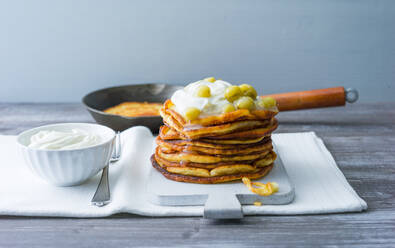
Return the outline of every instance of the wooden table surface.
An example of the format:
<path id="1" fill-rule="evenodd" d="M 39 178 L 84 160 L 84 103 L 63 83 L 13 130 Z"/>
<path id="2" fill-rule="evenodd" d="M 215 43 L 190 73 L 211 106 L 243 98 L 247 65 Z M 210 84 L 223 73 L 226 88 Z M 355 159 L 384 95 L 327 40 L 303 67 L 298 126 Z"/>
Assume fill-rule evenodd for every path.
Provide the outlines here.
<path id="1" fill-rule="evenodd" d="M 359 247 L 395 247 L 395 102 L 390 103 L 358 104 L 345 107 L 279 113 L 280 126 L 277 132 L 293 132 L 314 131 L 322 138 L 348 180 L 355 190 L 368 204 L 368 211 L 360 213 L 292 216 L 261 216 L 247 217 L 239 221 L 215 221 L 198 218 L 153 218 L 124 214 L 98 219 L 42 218 L 13 217 L 7 216 L 0 217 L 0 247 L 42 247 L 46 246 L 67 247 L 148 247 L 162 246 L 201 247 L 236 247 L 240 246 L 257 247 L 267 246 L 282 247 L 330 246 Z M 0 134 L 17 134 L 26 129 L 46 124 L 60 122 L 94 122 L 81 104 L 15 104 L 1 103 L 0 108 Z"/>

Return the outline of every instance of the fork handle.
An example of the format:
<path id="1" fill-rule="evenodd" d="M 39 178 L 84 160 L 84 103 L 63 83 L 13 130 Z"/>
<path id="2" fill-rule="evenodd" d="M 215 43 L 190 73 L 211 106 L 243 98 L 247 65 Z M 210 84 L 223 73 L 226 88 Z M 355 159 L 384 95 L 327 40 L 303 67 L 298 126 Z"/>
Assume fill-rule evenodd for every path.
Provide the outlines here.
<path id="1" fill-rule="evenodd" d="M 107 164 L 107 166 L 103 168 L 102 176 L 96 191 L 91 201 L 92 204 L 99 207 L 103 206 L 109 203 L 111 199 L 110 194 L 109 182 L 108 177 L 108 173 L 109 167 Z"/>
<path id="2" fill-rule="evenodd" d="M 344 87 L 336 87 L 334 88 L 320 89 L 307 91 L 293 92 L 276 94 L 266 95 L 275 98 L 276 100 L 280 111 L 287 111 L 304 109 L 319 108 L 337 106 L 345 106 L 346 101 L 351 103 L 356 101 L 358 98 L 358 92 L 354 89 L 349 89 L 345 90 Z"/>

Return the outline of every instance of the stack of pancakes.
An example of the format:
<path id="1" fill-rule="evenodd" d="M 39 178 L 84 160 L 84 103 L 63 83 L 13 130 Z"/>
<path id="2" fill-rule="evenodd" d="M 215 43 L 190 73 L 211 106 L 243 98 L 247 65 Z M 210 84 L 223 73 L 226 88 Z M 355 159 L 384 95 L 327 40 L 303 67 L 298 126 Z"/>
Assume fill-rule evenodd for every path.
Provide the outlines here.
<path id="1" fill-rule="evenodd" d="M 245 177 L 252 179 L 264 176 L 272 169 L 276 155 L 273 150 L 271 134 L 277 127 L 277 120 L 273 117 L 278 113 L 277 108 L 262 110 L 253 110 L 241 109 L 219 115 L 200 118 L 192 121 L 188 121 L 176 111 L 171 101 L 167 100 L 160 112 L 165 125 L 160 128 L 160 133 L 156 140 L 157 146 L 155 153 L 151 158 L 152 166 L 167 178 L 175 181 L 206 184 L 227 182 Z"/>

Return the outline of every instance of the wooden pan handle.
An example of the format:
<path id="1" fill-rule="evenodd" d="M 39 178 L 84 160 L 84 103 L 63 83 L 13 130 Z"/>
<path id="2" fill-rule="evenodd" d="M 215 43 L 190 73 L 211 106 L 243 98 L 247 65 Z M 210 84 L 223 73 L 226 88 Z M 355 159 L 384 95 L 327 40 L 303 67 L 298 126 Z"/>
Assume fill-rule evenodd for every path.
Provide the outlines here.
<path id="1" fill-rule="evenodd" d="M 298 110 L 303 109 L 319 108 L 337 106 L 344 106 L 346 101 L 351 102 L 355 102 L 358 98 L 358 92 L 354 89 L 349 89 L 345 90 L 344 87 L 337 87 L 333 88 L 321 89 L 315 90 L 305 91 L 274 94 L 263 96 L 265 97 L 269 96 L 274 98 L 277 102 L 279 110 L 282 111 Z M 353 97 L 349 97 L 349 93 L 354 94 Z"/>

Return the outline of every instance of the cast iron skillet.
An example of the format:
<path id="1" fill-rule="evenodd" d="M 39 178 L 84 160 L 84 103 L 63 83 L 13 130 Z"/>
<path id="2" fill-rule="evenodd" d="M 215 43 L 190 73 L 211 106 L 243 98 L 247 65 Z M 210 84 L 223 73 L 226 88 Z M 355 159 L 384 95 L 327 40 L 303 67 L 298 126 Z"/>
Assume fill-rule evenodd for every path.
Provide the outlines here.
<path id="1" fill-rule="evenodd" d="M 82 101 L 90 113 L 97 123 L 107 126 L 117 131 L 122 131 L 130 127 L 142 125 L 148 127 L 153 133 L 157 133 L 159 128 L 163 123 L 161 116 L 130 117 L 126 117 L 103 112 L 104 109 L 111 107 L 126 101 L 147 102 L 158 102 L 162 103 L 167 99 L 169 99 L 174 92 L 183 87 L 181 86 L 164 84 L 156 84 L 148 84 L 128 85 L 101 89 L 90 93 L 83 97 Z"/>

